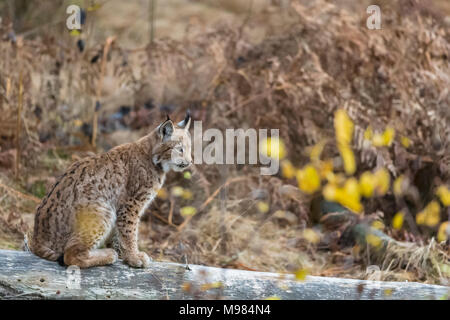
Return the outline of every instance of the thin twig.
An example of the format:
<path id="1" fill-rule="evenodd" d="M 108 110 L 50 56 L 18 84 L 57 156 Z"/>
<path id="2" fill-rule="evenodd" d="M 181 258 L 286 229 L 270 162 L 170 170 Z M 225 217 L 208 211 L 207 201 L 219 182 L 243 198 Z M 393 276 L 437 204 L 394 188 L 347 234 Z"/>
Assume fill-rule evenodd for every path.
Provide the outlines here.
<path id="1" fill-rule="evenodd" d="M 21 121 L 23 100 L 23 77 L 22 72 L 20 72 L 19 79 L 19 85 L 18 106 L 17 117 L 16 138 L 16 154 L 15 171 L 15 175 L 16 179 L 19 177 L 20 161 L 21 150 L 20 147 L 21 125 Z"/>
<path id="2" fill-rule="evenodd" d="M 3 188 L 7 193 L 12 194 L 17 197 L 25 199 L 32 201 L 36 203 L 40 203 L 41 200 L 39 198 L 29 195 L 23 193 L 12 188 L 7 186 L 0 182 L 0 188 Z"/>
<path id="3" fill-rule="evenodd" d="M 150 31 L 150 44 L 153 44 L 154 40 L 154 22 L 155 12 L 156 0 L 150 0 L 150 25 L 149 23 Z"/>
<path id="4" fill-rule="evenodd" d="M 98 124 L 98 118 L 100 99 L 103 83 L 103 79 L 105 71 L 107 59 L 108 52 L 111 45 L 114 41 L 116 37 L 108 37 L 104 46 L 103 51 L 101 66 L 100 75 L 97 86 L 96 91 L 96 100 L 94 106 L 94 110 L 92 138 L 91 143 L 94 148 L 96 147 L 96 140 Z"/>

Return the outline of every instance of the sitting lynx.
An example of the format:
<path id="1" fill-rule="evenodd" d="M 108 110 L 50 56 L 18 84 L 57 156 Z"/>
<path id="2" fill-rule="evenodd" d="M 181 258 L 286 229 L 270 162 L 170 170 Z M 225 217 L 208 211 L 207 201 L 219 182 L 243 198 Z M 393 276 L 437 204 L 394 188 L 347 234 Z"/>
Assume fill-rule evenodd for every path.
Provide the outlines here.
<path id="1" fill-rule="evenodd" d="M 69 168 L 58 180 L 36 210 L 34 232 L 30 240 L 29 247 L 34 254 L 46 259 L 68 265 L 76 265 L 82 268 L 111 264 L 118 260 L 118 255 L 131 267 L 146 267 L 151 261 L 147 254 L 138 250 L 138 226 L 140 217 L 151 202 L 164 182 L 166 171 L 182 171 L 192 163 L 189 129 L 191 119 L 188 113 L 183 121 L 175 125 L 169 118 L 148 135 L 135 142 L 118 146 L 106 153 L 83 159 L 73 164 Z M 116 242 L 115 249 L 100 247 L 111 242 L 114 238 Z"/>

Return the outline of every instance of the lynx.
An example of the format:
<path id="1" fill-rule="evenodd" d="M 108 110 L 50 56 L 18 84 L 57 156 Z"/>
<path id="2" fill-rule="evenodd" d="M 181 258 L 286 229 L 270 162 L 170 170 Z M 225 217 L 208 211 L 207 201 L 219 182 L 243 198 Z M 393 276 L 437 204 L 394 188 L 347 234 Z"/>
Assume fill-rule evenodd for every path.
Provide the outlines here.
<path id="1" fill-rule="evenodd" d="M 147 267 L 151 260 L 147 254 L 138 250 L 138 227 L 140 218 L 163 184 L 168 171 L 183 171 L 191 165 L 191 141 L 189 131 L 191 119 L 188 112 L 186 118 L 176 125 L 168 118 L 149 134 L 135 142 L 118 146 L 105 153 L 83 159 L 72 164 L 68 169 L 57 181 L 37 209 L 33 234 L 28 245 L 31 251 L 38 256 L 51 261 L 57 261 L 63 265 L 75 265 L 82 268 L 112 264 L 120 257 L 128 265 L 139 268 Z"/>

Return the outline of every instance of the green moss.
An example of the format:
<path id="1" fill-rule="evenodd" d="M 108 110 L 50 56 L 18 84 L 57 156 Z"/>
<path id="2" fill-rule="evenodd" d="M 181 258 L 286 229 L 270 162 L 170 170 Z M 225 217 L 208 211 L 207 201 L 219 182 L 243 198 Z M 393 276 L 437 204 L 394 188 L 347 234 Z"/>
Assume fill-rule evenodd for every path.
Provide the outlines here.
<path id="1" fill-rule="evenodd" d="M 31 193 L 35 196 L 39 198 L 43 198 L 46 194 L 47 193 L 46 189 L 45 182 L 41 180 L 37 180 L 31 187 Z"/>

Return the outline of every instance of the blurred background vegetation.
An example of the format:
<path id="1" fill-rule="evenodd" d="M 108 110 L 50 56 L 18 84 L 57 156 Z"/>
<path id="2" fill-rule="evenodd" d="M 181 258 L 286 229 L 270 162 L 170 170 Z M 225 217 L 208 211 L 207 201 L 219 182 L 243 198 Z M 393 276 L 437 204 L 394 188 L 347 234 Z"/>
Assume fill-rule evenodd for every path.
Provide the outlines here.
<path id="1" fill-rule="evenodd" d="M 257 166 L 227 165 L 199 165 L 186 174 L 172 174 L 141 223 L 140 247 L 156 259 L 253 270 L 295 273 L 300 282 L 306 274 L 374 279 L 372 264 L 379 267 L 378 279 L 449 284 L 449 265 L 450 69 L 450 2 L 443 0 L 365 1 L 239 0 L 134 0 L 130 1 L 2 0 L 0 10 L 0 248 L 20 249 L 23 234 L 32 227 L 35 207 L 70 162 L 141 137 L 162 121 L 167 113 L 178 120 L 189 108 L 195 120 L 203 120 L 203 128 L 280 128 L 280 141 L 272 141 L 270 146 L 282 153 L 281 170 L 275 177 L 260 176 Z M 72 3 L 83 7 L 83 24 L 79 33 L 66 29 L 66 7 Z M 366 29 L 367 5 L 379 4 L 382 15 L 382 30 Z"/>

